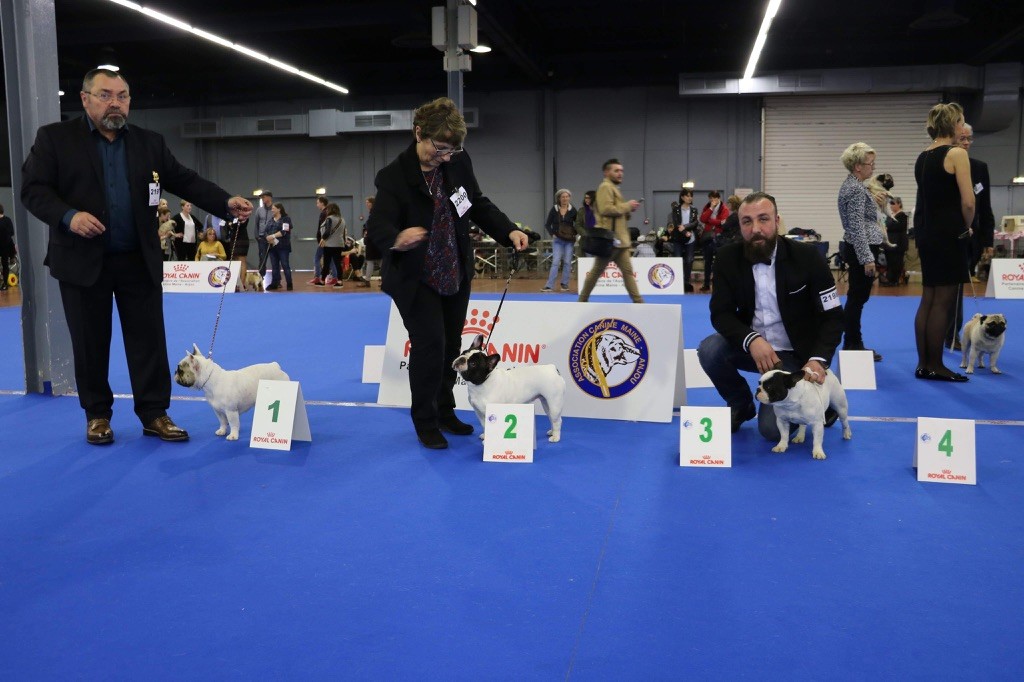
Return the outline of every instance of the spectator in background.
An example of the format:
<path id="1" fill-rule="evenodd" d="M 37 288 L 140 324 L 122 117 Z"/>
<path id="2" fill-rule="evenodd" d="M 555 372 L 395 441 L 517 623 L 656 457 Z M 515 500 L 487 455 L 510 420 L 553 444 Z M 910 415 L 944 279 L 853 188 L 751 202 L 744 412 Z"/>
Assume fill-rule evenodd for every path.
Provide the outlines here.
<path id="1" fill-rule="evenodd" d="M 380 266 L 381 258 L 381 254 L 378 248 L 368 236 L 367 224 L 375 202 L 375 196 L 368 196 L 365 200 L 366 220 L 363 225 L 362 236 L 364 247 L 364 255 L 365 259 L 360 283 L 356 286 L 365 287 L 370 287 L 375 269 Z"/>
<path id="2" fill-rule="evenodd" d="M 168 208 L 159 208 L 157 214 L 158 234 L 165 261 L 170 261 L 175 259 L 175 255 L 177 243 L 174 237 L 176 224 L 172 218 Z"/>
<path id="3" fill-rule="evenodd" d="M 585 192 L 582 206 L 577 211 L 576 219 L 574 224 L 574 228 L 578 237 L 582 237 L 586 235 L 587 230 L 594 228 L 596 223 L 596 216 L 594 212 L 594 205 L 596 193 L 593 189 Z M 582 253 L 579 240 L 577 240 L 575 249 L 577 257 L 582 257 Z"/>
<path id="4" fill-rule="evenodd" d="M 700 292 L 708 292 L 712 285 L 714 259 L 717 249 L 722 244 L 722 237 L 723 225 L 730 212 L 728 208 L 722 204 L 720 191 L 714 190 L 708 193 L 709 201 L 702 210 L 700 221 L 703 227 L 701 238 L 701 244 L 704 263 L 704 279 Z"/>
<path id="5" fill-rule="evenodd" d="M 14 237 L 14 228 L 12 220 L 8 217 L 4 215 L 4 207 L 0 204 L 0 273 L 2 273 L 2 281 L 0 281 L 0 291 L 6 291 L 9 287 L 10 264 L 8 260 L 16 256 L 16 251 Z"/>
<path id="6" fill-rule="evenodd" d="M 896 286 L 902 282 L 905 264 L 905 254 L 909 247 L 908 230 L 908 215 L 904 212 L 901 197 L 891 195 L 888 201 L 890 214 L 886 219 L 887 240 L 892 246 L 885 247 L 886 259 L 886 280 L 879 283 L 883 286 Z"/>
<path id="7" fill-rule="evenodd" d="M 590 294 L 609 262 L 615 262 L 619 269 L 625 286 L 630 297 L 634 303 L 643 303 L 632 268 L 631 255 L 632 241 L 628 227 L 629 216 L 639 207 L 640 202 L 636 200 L 625 201 L 619 189 L 624 174 L 623 165 L 614 157 L 603 164 L 604 179 L 596 193 L 595 213 L 596 217 L 595 227 L 610 231 L 614 238 L 614 247 L 610 256 L 606 258 L 597 257 L 594 261 L 594 266 L 586 276 L 578 301 L 587 302 Z"/>
<path id="8" fill-rule="evenodd" d="M 325 280 L 320 275 L 323 262 L 323 248 L 320 244 L 322 240 L 322 237 L 320 229 L 327 217 L 327 207 L 330 201 L 325 195 L 319 195 L 316 199 L 316 204 L 319 211 L 319 214 L 315 238 L 316 238 L 317 246 L 315 251 L 313 268 L 314 276 L 308 283 L 317 286 L 321 286 L 325 285 Z M 340 271 L 334 271 L 334 275 L 335 281 L 340 281 L 342 274 Z"/>
<path id="9" fill-rule="evenodd" d="M 561 291 L 565 292 L 569 290 L 568 286 L 573 256 L 573 249 L 576 241 L 575 222 L 578 211 L 570 204 L 571 194 L 568 189 L 561 189 L 556 192 L 554 206 L 550 209 L 545 224 L 545 228 L 552 238 L 552 262 L 548 279 L 541 291 L 552 292 L 561 268 L 562 272 Z"/>
<path id="10" fill-rule="evenodd" d="M 281 273 L 283 269 L 287 290 L 293 290 L 292 272 L 290 266 L 292 222 L 282 203 L 272 203 L 272 215 L 273 219 L 268 234 L 268 243 L 271 247 L 270 254 L 272 277 L 271 283 L 265 290 L 279 290 L 281 286 Z M 323 212 L 326 214 L 326 204 Z"/>
<path id="11" fill-rule="evenodd" d="M 342 287 L 343 283 L 340 279 L 332 278 L 329 274 L 330 269 L 333 262 L 335 271 L 342 271 L 341 257 L 343 249 L 346 245 L 347 233 L 345 222 L 341 215 L 340 207 L 333 202 L 328 204 L 325 210 L 326 218 L 319 228 L 321 239 L 318 245 L 323 251 L 323 263 L 318 277 L 323 283 L 314 286 Z"/>
<path id="12" fill-rule="evenodd" d="M 742 241 L 742 236 L 739 224 L 739 217 L 737 213 L 742 201 L 741 197 L 735 195 L 731 195 L 726 199 L 726 204 L 729 210 L 729 214 L 722 225 L 722 245 L 736 241 Z"/>
<path id="13" fill-rule="evenodd" d="M 872 350 L 865 348 L 862 334 L 861 319 L 864 306 L 869 298 L 876 275 L 875 256 L 871 246 L 881 242 L 876 201 L 863 183 L 874 173 L 876 155 L 874 150 L 862 141 L 849 145 L 841 156 L 841 161 L 849 174 L 840 187 L 838 195 L 838 210 L 844 231 L 843 241 L 839 244 L 839 253 L 848 266 L 849 284 L 845 308 L 846 326 L 843 350 Z M 872 351 L 875 362 L 881 361 L 883 357 L 879 353 Z"/>
<path id="14" fill-rule="evenodd" d="M 958 288 L 969 279 L 969 232 L 975 213 L 975 197 L 968 154 L 963 148 L 956 146 L 957 130 L 963 123 L 963 109 L 958 103 L 940 104 L 934 106 L 929 112 L 926 128 L 934 142 L 917 157 L 915 175 L 918 187 L 918 199 L 915 209 L 915 236 L 920 256 L 923 290 L 914 325 L 918 359 L 915 377 L 922 379 L 965 383 L 969 378 L 944 367 L 942 346 L 956 302 Z"/>
<path id="15" fill-rule="evenodd" d="M 174 219 L 175 227 L 176 251 L 178 260 L 190 261 L 194 259 L 197 246 L 197 236 L 202 234 L 202 225 L 191 216 L 192 204 L 185 200 L 180 200 L 181 211 Z"/>
<path id="16" fill-rule="evenodd" d="M 205 232 L 205 239 L 198 244 L 197 251 L 195 258 L 196 261 L 205 260 L 216 260 L 223 261 L 228 259 L 222 243 L 217 238 L 216 232 L 211 228 L 207 228 Z"/>
<path id="17" fill-rule="evenodd" d="M 697 208 L 692 204 L 693 198 L 693 190 L 689 188 L 682 188 L 679 194 L 678 207 L 674 207 L 673 214 L 673 222 L 676 227 L 676 233 L 669 241 L 673 243 L 673 255 L 684 259 L 684 268 L 685 290 L 688 294 L 693 292 L 692 279 L 692 271 L 696 248 L 700 231 L 700 218 Z"/>
<path id="18" fill-rule="evenodd" d="M 260 196 L 260 203 L 254 213 L 254 235 L 256 239 L 258 247 L 258 266 L 261 277 L 265 276 L 268 253 L 268 245 L 266 239 L 267 230 L 272 220 L 272 212 L 273 194 L 269 191 L 263 191 Z"/>

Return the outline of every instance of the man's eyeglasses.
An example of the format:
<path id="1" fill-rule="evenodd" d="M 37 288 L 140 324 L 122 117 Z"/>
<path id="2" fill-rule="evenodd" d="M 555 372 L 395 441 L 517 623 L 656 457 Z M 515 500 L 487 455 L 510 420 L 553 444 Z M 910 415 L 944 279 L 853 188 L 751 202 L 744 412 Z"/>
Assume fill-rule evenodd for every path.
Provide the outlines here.
<path id="1" fill-rule="evenodd" d="M 433 140 L 428 138 L 434 150 L 434 156 L 444 156 L 446 155 L 453 156 L 463 153 L 464 149 L 460 147 L 448 148 L 439 149 L 436 145 Z"/>
<path id="2" fill-rule="evenodd" d="M 112 93 L 103 92 L 96 94 L 89 92 L 84 93 L 96 98 L 104 104 L 109 103 L 115 99 L 122 104 L 128 103 L 132 97 L 127 93 L 120 93 L 116 95 L 110 94 Z"/>

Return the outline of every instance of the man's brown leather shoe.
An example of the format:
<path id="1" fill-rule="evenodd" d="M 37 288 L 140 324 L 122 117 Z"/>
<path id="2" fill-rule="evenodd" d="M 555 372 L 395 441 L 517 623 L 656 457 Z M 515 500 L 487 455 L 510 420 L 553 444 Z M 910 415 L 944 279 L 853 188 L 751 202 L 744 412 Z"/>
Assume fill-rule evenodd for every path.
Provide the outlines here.
<path id="1" fill-rule="evenodd" d="M 175 425 L 169 416 L 164 415 L 144 425 L 143 434 L 147 436 L 153 436 L 158 437 L 165 441 L 172 442 L 185 441 L 189 439 L 189 434 L 183 429 Z"/>
<path id="2" fill-rule="evenodd" d="M 108 419 L 97 418 L 89 420 L 87 426 L 87 442 L 90 444 L 108 444 L 113 442 L 114 436 Z"/>

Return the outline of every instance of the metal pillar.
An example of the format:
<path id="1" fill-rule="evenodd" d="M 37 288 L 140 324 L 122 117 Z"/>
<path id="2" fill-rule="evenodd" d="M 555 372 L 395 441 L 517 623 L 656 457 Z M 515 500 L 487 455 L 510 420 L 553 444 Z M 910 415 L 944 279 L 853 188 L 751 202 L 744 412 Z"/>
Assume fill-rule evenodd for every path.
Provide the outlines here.
<path id="1" fill-rule="evenodd" d="M 43 264 L 47 246 L 48 227 L 28 213 L 20 201 L 21 183 L 20 166 L 32 144 L 39 126 L 60 120 L 59 85 L 54 0 L 3 0 L 0 4 L 0 27 L 2 38 L 8 115 L 14 201 L 8 213 L 14 220 L 21 267 L 22 323 L 26 392 L 65 395 L 75 389 L 72 350 L 57 283 Z"/>
<path id="2" fill-rule="evenodd" d="M 446 72 L 448 97 L 453 101 L 460 113 L 463 109 L 463 77 L 459 64 L 461 51 L 458 44 L 458 8 L 461 0 L 446 0 L 446 38 L 445 63 L 455 68 Z"/>

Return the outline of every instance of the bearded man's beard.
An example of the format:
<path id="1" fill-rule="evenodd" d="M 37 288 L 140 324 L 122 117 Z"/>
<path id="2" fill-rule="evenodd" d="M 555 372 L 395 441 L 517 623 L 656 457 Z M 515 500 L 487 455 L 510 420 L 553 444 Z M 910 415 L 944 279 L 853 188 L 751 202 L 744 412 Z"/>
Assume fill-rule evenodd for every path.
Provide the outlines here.
<path id="1" fill-rule="evenodd" d="M 776 234 L 766 238 L 754 238 L 743 243 L 743 249 L 745 257 L 751 262 L 756 263 L 771 259 L 775 249 L 778 237 Z"/>
<path id="2" fill-rule="evenodd" d="M 106 130 L 116 131 L 122 129 L 126 124 L 126 119 L 125 115 L 118 113 L 112 113 L 104 116 L 101 120 L 101 124 Z"/>

